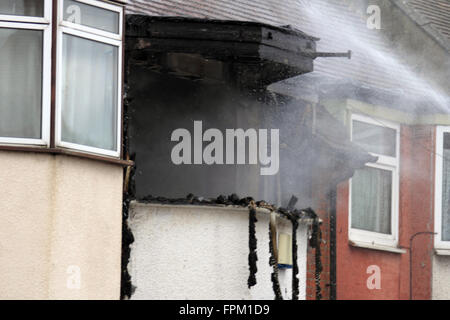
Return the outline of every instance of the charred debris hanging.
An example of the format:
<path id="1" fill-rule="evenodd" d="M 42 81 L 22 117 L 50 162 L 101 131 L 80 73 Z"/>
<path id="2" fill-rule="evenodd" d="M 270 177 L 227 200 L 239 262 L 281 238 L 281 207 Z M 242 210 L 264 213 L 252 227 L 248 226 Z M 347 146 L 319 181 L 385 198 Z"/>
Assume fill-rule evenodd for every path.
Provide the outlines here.
<path id="1" fill-rule="evenodd" d="M 248 208 L 249 212 L 249 253 L 248 257 L 249 269 L 248 287 L 251 288 L 257 284 L 257 251 L 256 225 L 257 221 L 256 214 L 259 209 L 261 209 L 268 213 L 275 213 L 280 217 L 289 220 L 292 224 L 292 252 L 293 262 L 292 285 L 292 300 L 298 300 L 299 290 L 299 280 L 297 276 L 299 272 L 297 259 L 297 253 L 298 249 L 296 237 L 299 221 L 310 221 L 312 224 L 310 246 L 315 249 L 315 261 L 316 299 L 321 300 L 320 276 L 322 269 L 320 249 L 321 239 L 321 231 L 320 229 L 321 221 L 315 212 L 310 208 L 300 210 L 292 208 L 279 208 L 264 201 L 256 201 L 250 197 L 240 198 L 235 194 L 228 196 L 220 196 L 214 199 L 207 199 L 189 194 L 187 197 L 174 199 L 159 197 L 148 196 L 139 201 L 145 203 L 172 205 L 191 205 L 216 207 L 239 207 Z M 275 253 L 274 234 L 275 230 L 269 222 L 269 243 L 270 257 L 268 263 L 274 269 L 271 278 L 275 299 L 279 301 L 283 299 L 278 278 L 278 265 Z"/>

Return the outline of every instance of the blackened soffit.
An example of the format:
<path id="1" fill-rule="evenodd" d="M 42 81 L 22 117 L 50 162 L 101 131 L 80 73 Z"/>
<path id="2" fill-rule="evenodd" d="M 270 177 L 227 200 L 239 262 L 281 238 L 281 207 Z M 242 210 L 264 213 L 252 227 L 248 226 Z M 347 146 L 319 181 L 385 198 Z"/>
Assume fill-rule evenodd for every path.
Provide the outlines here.
<path id="1" fill-rule="evenodd" d="M 211 60 L 223 63 L 223 68 L 227 69 L 226 75 L 235 75 L 229 77 L 233 82 L 237 78 L 255 78 L 251 81 L 245 81 L 259 87 L 264 87 L 271 83 L 313 71 L 313 62 L 316 57 L 316 43 L 317 39 L 291 27 L 277 27 L 263 23 L 176 17 L 155 17 L 144 15 L 127 15 L 126 22 L 126 49 L 129 58 L 144 60 L 150 67 L 167 69 L 167 64 L 174 59 L 178 61 L 177 66 L 186 65 L 185 61 L 181 63 L 183 59 L 197 60 L 196 65 L 211 64 Z"/>

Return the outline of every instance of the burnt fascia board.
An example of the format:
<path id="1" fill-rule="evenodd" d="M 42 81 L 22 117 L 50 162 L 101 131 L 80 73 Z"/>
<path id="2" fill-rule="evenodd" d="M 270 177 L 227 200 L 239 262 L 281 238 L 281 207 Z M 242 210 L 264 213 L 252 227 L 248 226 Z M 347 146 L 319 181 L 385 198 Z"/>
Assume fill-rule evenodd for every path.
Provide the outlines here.
<path id="1" fill-rule="evenodd" d="M 273 47 L 269 46 L 259 46 L 259 55 L 260 59 L 284 65 L 295 70 L 299 71 L 298 73 L 307 73 L 313 71 L 313 58 L 303 56 L 299 54 Z M 293 77 L 296 74 L 292 74 Z"/>
<path id="2" fill-rule="evenodd" d="M 128 38 L 126 43 L 128 50 L 139 47 L 138 51 L 129 53 L 129 57 L 145 54 L 146 57 L 161 53 L 173 53 L 200 54 L 206 59 L 219 60 L 224 62 L 237 63 L 245 63 L 250 68 L 257 63 L 260 74 L 266 73 L 266 80 L 263 84 L 268 84 L 298 75 L 313 71 L 313 59 L 287 51 L 278 48 L 251 43 L 244 45 L 240 43 L 214 41 L 214 43 L 202 40 L 174 39 L 152 39 L 149 46 L 142 48 L 142 43 L 136 38 Z M 271 77 L 263 70 L 272 70 L 269 75 Z"/>
<path id="3" fill-rule="evenodd" d="M 261 34 L 261 38 L 260 43 L 270 47 L 273 47 L 292 52 L 304 56 L 313 56 L 316 52 L 316 40 L 312 40 L 311 38 L 299 37 L 298 35 L 280 31 L 274 32 L 274 28 L 263 27 L 262 26 L 260 30 Z"/>
<path id="4" fill-rule="evenodd" d="M 207 41 L 199 40 L 175 39 L 152 39 L 150 45 L 145 48 L 140 48 L 145 52 L 163 52 L 182 53 L 201 54 L 206 58 L 217 59 L 231 61 L 264 61 L 281 64 L 307 72 L 313 71 L 313 59 L 274 47 L 260 45 L 255 43 L 243 45 L 239 43 L 215 41 L 213 44 Z M 136 48 L 140 46 L 139 40 L 134 39 L 127 39 L 127 48 Z"/>
<path id="5" fill-rule="evenodd" d="M 279 28 L 266 26 L 257 24 L 233 23 L 226 24 L 222 22 L 212 21 L 192 22 L 185 19 L 173 19 L 163 20 L 147 19 L 144 24 L 141 19 L 140 24 L 143 28 L 130 28 L 127 32 L 127 37 L 142 37 L 154 39 L 174 39 L 181 40 L 186 39 L 190 40 L 218 42 L 265 45 L 285 50 L 304 55 L 313 55 L 316 50 L 316 45 L 315 40 L 302 34 L 294 33 L 289 29 L 284 30 Z"/>
<path id="6" fill-rule="evenodd" d="M 316 43 L 318 39 L 309 36 L 300 31 L 294 29 L 271 26 L 266 24 L 250 22 L 212 20 L 184 18 L 162 17 L 154 17 L 139 15 L 127 15 L 127 50 L 136 48 L 136 43 L 133 39 L 149 38 L 149 45 L 147 50 L 158 52 L 166 51 L 170 52 L 199 53 L 216 57 L 241 60 L 243 58 L 271 61 L 302 69 L 305 73 L 312 71 L 313 58 L 316 51 Z"/>
<path id="7" fill-rule="evenodd" d="M 238 43 L 215 41 L 213 44 L 208 41 L 192 39 L 163 39 L 153 38 L 147 47 L 141 48 L 141 42 L 137 39 L 132 39 L 128 38 L 126 43 L 128 50 L 139 49 L 145 52 L 164 53 L 176 53 L 199 54 L 207 58 L 234 60 L 253 59 L 259 58 L 259 47 L 256 43 L 242 46 Z"/>
<path id="8" fill-rule="evenodd" d="M 182 24 L 197 31 L 190 37 L 214 40 L 218 36 L 223 38 L 220 40 L 227 40 L 235 41 L 238 35 L 242 41 L 261 41 L 261 37 L 254 34 L 253 31 L 257 29 L 266 28 L 286 34 L 301 38 L 307 39 L 315 42 L 321 39 L 313 37 L 299 30 L 288 27 L 279 27 L 257 22 L 250 22 L 230 20 L 201 19 L 195 18 L 171 17 L 161 17 L 131 14 L 126 15 L 126 35 L 138 37 L 150 36 L 157 37 L 177 37 L 181 36 L 186 37 L 191 34 L 183 30 L 183 35 L 180 35 L 180 30 L 178 26 Z M 237 34 L 235 30 L 239 30 Z"/>

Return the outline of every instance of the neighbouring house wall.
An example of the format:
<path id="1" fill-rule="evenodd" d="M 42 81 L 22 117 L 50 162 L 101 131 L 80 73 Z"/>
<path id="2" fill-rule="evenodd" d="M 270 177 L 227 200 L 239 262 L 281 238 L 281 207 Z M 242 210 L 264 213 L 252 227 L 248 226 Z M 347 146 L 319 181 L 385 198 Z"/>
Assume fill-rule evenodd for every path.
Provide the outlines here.
<path id="1" fill-rule="evenodd" d="M 399 247 L 404 248 L 406 253 L 394 253 L 350 246 L 348 236 L 348 198 L 349 186 L 348 182 L 340 184 L 338 188 L 337 213 L 337 299 L 409 299 L 410 292 L 409 243 L 411 236 L 417 232 L 432 231 L 433 227 L 434 149 L 434 126 L 402 126 L 401 132 L 400 172 L 399 223 Z M 413 299 L 431 299 L 431 278 L 433 247 L 432 237 L 425 235 L 420 235 L 414 240 L 413 247 L 412 279 Z M 371 274 L 367 274 L 367 268 L 372 265 L 380 266 L 381 272 L 381 289 L 370 290 L 367 286 L 367 280 Z"/>
<path id="2" fill-rule="evenodd" d="M 450 256 L 445 255 L 441 255 L 433 254 L 432 279 L 432 300 L 450 300 Z"/>
<path id="3" fill-rule="evenodd" d="M 258 260 L 257 285 L 249 290 L 247 284 L 249 273 L 248 259 L 249 249 L 248 209 L 231 207 L 183 206 L 150 204 L 132 202 L 130 208 L 130 217 L 128 222 L 135 240 L 131 247 L 130 263 L 128 268 L 135 291 L 131 299 L 263 299 L 270 300 L 274 299 L 271 278 L 272 269 L 269 265 L 269 228 L 270 214 L 257 213 L 256 231 Z M 307 225 L 300 224 L 297 237 L 300 292 L 299 299 L 305 299 L 306 279 Z M 292 274 L 291 270 L 279 270 L 279 277 L 284 299 L 291 297 Z M 292 233 L 292 225 L 288 220 L 277 218 L 278 232 Z"/>
<path id="4" fill-rule="evenodd" d="M 419 232 L 433 232 L 434 226 L 434 177 L 435 157 L 434 153 L 435 147 L 435 126 L 402 126 L 400 169 L 400 246 L 409 248 L 411 237 Z M 431 299 L 431 293 L 433 242 L 433 236 L 428 234 L 421 234 L 414 238 L 412 246 L 412 299 Z M 403 261 L 401 276 L 401 299 L 409 299 L 409 253 L 403 255 L 408 261 Z"/>
<path id="5" fill-rule="evenodd" d="M 96 161 L 60 155 L 0 151 L 0 221 L 0 299 L 120 299 L 120 281 L 122 202 L 122 183 L 123 171 L 121 167 Z M 80 288 L 76 289 L 78 269 Z"/>
<path id="6" fill-rule="evenodd" d="M 337 215 L 337 299 L 342 300 L 352 300 L 365 299 L 369 300 L 388 299 L 396 300 L 400 298 L 399 289 L 400 267 L 403 260 L 407 259 L 406 254 L 393 253 L 353 247 L 349 245 L 348 232 L 348 209 L 349 183 L 341 183 L 338 188 Z M 381 290 L 369 290 L 367 286 L 367 279 L 369 276 L 366 272 L 368 267 L 375 264 L 381 268 Z M 404 271 L 409 272 L 406 268 Z"/>

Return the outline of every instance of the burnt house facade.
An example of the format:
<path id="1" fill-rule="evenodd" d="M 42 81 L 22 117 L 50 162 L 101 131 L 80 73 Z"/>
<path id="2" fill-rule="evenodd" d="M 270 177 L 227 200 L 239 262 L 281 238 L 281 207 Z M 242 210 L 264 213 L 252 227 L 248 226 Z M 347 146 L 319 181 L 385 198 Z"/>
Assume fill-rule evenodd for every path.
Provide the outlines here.
<path id="1" fill-rule="evenodd" d="M 194 19 L 249 21 L 275 26 L 285 26 L 286 31 L 296 29 L 322 40 L 315 42 L 315 52 L 343 52 L 352 51 L 352 59 L 314 59 L 314 71 L 299 75 L 285 73 L 285 80 L 254 82 L 254 72 L 228 73 L 234 75 L 231 85 L 239 94 L 226 96 L 221 89 L 210 95 L 232 102 L 222 108 L 228 112 L 235 109 L 238 121 L 262 119 L 260 128 L 274 124 L 287 124 L 280 131 L 280 160 L 279 177 L 260 177 L 251 179 L 252 173 L 242 167 L 223 174 L 232 180 L 220 186 L 219 193 L 234 192 L 267 200 L 280 206 L 287 206 L 293 194 L 298 198 L 297 206 L 312 206 L 322 220 L 322 256 L 321 294 L 324 299 L 425 299 L 445 297 L 446 290 L 438 279 L 446 278 L 445 238 L 442 220 L 446 213 L 445 199 L 448 192 L 446 181 L 445 133 L 448 128 L 448 79 L 449 69 L 447 28 L 448 24 L 448 3 L 438 0 L 427 3 L 420 1 L 313 1 L 285 1 L 282 6 L 272 1 L 256 2 L 174 2 L 169 5 L 158 2 L 132 1 L 127 9 L 130 14 L 164 17 L 175 16 Z M 191 76 L 191 81 L 204 82 L 205 66 L 187 70 L 180 67 L 181 63 L 172 61 L 167 71 L 176 77 Z M 309 249 L 307 298 L 316 299 L 314 249 Z M 202 179 L 200 193 L 215 195 L 214 179 L 222 174 L 213 173 Z M 216 115 L 221 103 L 215 109 L 194 107 L 194 117 L 184 108 L 191 120 L 206 114 L 207 109 L 225 122 L 232 117 Z M 249 107 L 248 99 L 242 99 L 242 92 L 258 102 L 256 110 Z M 263 40 L 279 40 L 273 35 L 263 34 Z M 164 181 L 169 181 L 163 173 L 160 187 L 164 188 Z M 252 116 L 240 116 L 246 109 Z M 186 56 L 193 66 L 197 60 Z M 241 122 L 243 127 L 251 128 L 250 123 Z M 195 183 L 201 174 L 192 174 Z M 150 39 L 146 51 L 152 52 Z M 146 46 L 146 40 L 138 40 L 141 45 Z M 293 60 L 285 59 L 283 63 L 291 64 Z M 216 173 L 216 166 L 208 169 Z M 182 181 L 177 187 L 184 189 Z M 276 78 L 280 69 L 275 69 Z"/>
<path id="2" fill-rule="evenodd" d="M 124 275 L 124 295 L 136 298 L 157 298 L 159 292 L 166 297 L 206 297 L 194 290 L 195 286 L 206 286 L 195 273 L 182 273 L 174 283 L 191 283 L 190 288 L 172 295 L 157 289 L 167 283 L 162 264 L 147 276 L 140 275 L 144 266 L 150 264 L 143 251 L 159 252 L 160 248 L 143 244 L 143 234 L 155 234 L 148 242 L 167 237 L 166 247 L 176 247 L 168 233 L 182 233 L 211 223 L 208 218 L 189 217 L 182 231 L 165 226 L 168 234 L 161 235 L 153 226 L 162 224 L 163 210 L 170 222 L 183 221 L 181 205 L 188 203 L 195 205 L 210 203 L 210 215 L 221 214 L 223 220 L 214 222 L 218 227 L 242 223 L 228 219 L 229 213 L 214 209 L 214 203 L 225 204 L 228 196 L 260 200 L 279 208 L 322 210 L 321 220 L 324 224 L 320 249 L 301 247 L 298 259 L 303 260 L 299 276 L 301 284 L 301 298 L 330 298 L 334 281 L 330 278 L 329 213 L 337 184 L 350 178 L 355 170 L 376 159 L 351 141 L 345 127 L 320 105 L 314 92 L 299 99 L 288 94 L 268 89 L 283 80 L 310 73 L 319 57 L 339 57 L 334 64 L 351 57 L 348 51 L 325 53 L 316 51 L 318 39 L 291 26 L 282 27 L 255 21 L 205 19 L 185 15 L 166 17 L 144 10 L 139 15 L 132 12 L 141 6 L 137 2 L 130 4 L 126 22 L 125 83 L 126 89 L 125 110 L 127 137 L 126 156 L 136 164 L 127 181 L 129 230 L 138 240 L 124 243 L 132 249 L 124 257 L 130 261 Z M 270 299 L 274 294 L 270 288 L 270 274 L 264 269 L 270 265 L 263 249 L 258 249 L 258 278 L 263 283 L 254 290 L 233 293 L 228 287 L 233 286 L 234 277 L 243 276 L 214 270 L 214 263 L 225 264 L 227 259 L 213 262 L 202 270 L 218 285 L 208 293 L 210 298 L 234 297 Z M 221 235 L 223 241 L 199 257 L 192 248 L 197 242 L 182 247 L 180 257 L 172 257 L 165 263 L 188 269 L 190 259 L 203 260 L 229 251 L 222 242 L 230 241 L 229 246 L 240 247 L 242 260 L 234 261 L 230 252 L 231 268 L 238 272 L 246 264 L 247 240 L 236 245 L 234 238 L 241 235 Z M 308 223 L 299 238 L 304 241 L 311 237 L 313 226 Z M 274 229 L 275 249 L 285 230 L 282 225 Z M 266 217 L 258 219 L 260 226 L 276 225 Z M 206 232 L 202 241 L 209 242 L 219 235 Z M 292 293 L 284 292 L 284 298 L 293 298 Z M 177 267 L 170 267 L 168 273 L 176 273 Z M 280 270 L 280 278 L 290 277 Z M 194 232 L 184 236 L 194 239 Z M 260 230 L 255 235 L 265 238 Z M 317 278 L 321 287 L 314 285 Z"/>
<path id="3" fill-rule="evenodd" d="M 223 1 L 177 0 L 5 0 L 0 3 L 0 176 L 0 213 L 3 222 L 0 226 L 0 298 L 13 299 L 445 299 L 449 296 L 450 262 L 450 179 L 449 54 L 450 7 L 447 0 L 347 0 Z"/>

